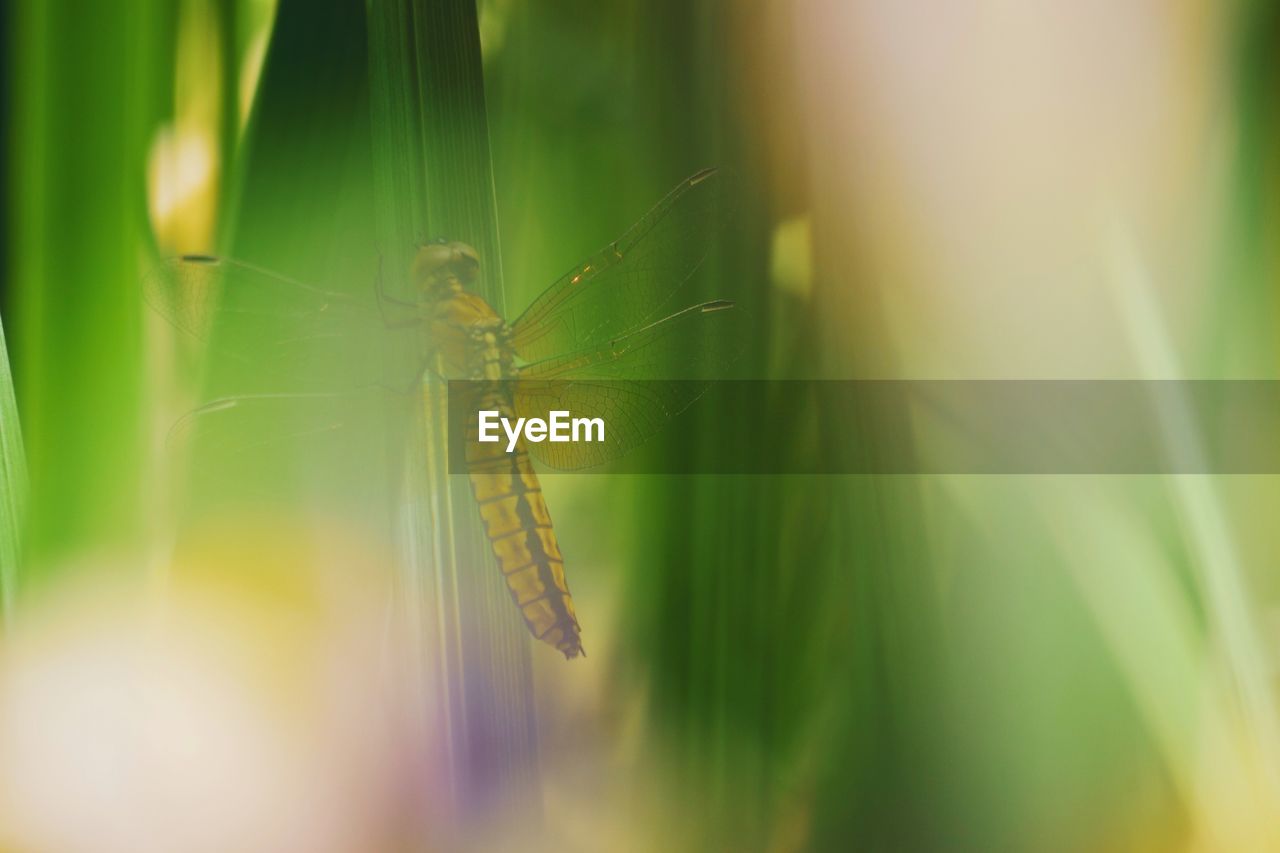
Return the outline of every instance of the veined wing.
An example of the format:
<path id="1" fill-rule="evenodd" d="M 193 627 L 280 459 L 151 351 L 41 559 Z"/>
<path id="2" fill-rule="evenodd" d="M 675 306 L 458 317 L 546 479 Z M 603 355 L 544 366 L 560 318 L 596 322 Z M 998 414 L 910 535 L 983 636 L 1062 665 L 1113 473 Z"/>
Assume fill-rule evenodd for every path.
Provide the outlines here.
<path id="1" fill-rule="evenodd" d="M 685 180 L 619 238 L 565 274 L 532 303 L 512 325 L 512 346 L 521 357 L 532 362 L 560 353 L 583 349 L 645 324 L 662 315 L 671 296 L 690 278 L 711 249 L 714 235 L 721 225 L 725 181 L 716 169 L 706 169 Z"/>
<path id="2" fill-rule="evenodd" d="M 695 305 L 596 347 L 525 366 L 514 386 L 513 397 L 519 416 L 547 418 L 551 410 L 569 411 L 573 417 L 602 418 L 606 425 L 604 442 L 529 443 L 529 451 L 544 464 L 560 469 L 573 470 L 595 466 L 619 457 L 643 443 L 705 393 L 711 379 L 721 375 L 737 353 L 743 319 L 733 303 L 722 300 Z M 665 376 L 664 380 L 643 377 Z"/>
<path id="3" fill-rule="evenodd" d="M 161 261 L 144 279 L 144 296 L 151 307 L 184 333 L 209 345 L 212 349 L 241 363 L 258 378 L 267 377 L 293 385 L 339 387 L 408 381 L 417 373 L 419 359 L 410 334 L 388 328 L 374 302 L 372 275 L 367 298 L 327 290 L 248 263 L 203 255 L 186 255 Z"/>
<path id="4" fill-rule="evenodd" d="M 230 491 L 236 494 L 268 493 L 291 486 L 344 482 L 352 489 L 373 485 L 398 471 L 398 460 L 405 448 L 418 395 L 375 387 L 339 392 L 288 392 L 234 395 L 215 398 L 181 416 L 166 436 L 169 448 L 186 456 L 191 486 L 199 493 Z"/>

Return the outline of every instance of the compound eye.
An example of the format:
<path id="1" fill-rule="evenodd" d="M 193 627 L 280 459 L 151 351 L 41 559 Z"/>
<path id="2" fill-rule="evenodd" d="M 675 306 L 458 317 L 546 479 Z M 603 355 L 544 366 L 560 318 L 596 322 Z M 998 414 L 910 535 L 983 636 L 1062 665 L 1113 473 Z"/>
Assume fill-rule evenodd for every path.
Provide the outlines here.
<path id="1" fill-rule="evenodd" d="M 463 283 L 469 283 L 475 280 L 479 267 L 479 256 L 477 251 L 467 244 L 460 242 L 454 242 L 450 244 L 454 252 L 452 270 Z"/>
<path id="2" fill-rule="evenodd" d="M 433 241 L 419 247 L 413 262 L 413 274 L 415 282 L 422 284 L 428 279 L 435 276 L 451 261 L 453 254 L 452 249 L 445 243 Z"/>
<path id="3" fill-rule="evenodd" d="M 430 290 L 453 279 L 464 285 L 474 282 L 478 272 L 479 256 L 473 248 L 464 243 L 441 240 L 433 240 L 418 248 L 413 265 L 413 278 L 419 289 Z"/>

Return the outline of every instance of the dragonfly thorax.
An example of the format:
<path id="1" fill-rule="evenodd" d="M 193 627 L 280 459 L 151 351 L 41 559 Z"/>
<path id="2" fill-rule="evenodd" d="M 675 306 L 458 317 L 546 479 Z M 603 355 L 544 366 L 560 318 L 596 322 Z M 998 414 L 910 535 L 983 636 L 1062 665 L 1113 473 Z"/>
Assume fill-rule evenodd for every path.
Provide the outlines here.
<path id="1" fill-rule="evenodd" d="M 496 311 L 480 296 L 465 290 L 458 290 L 431 302 L 429 309 L 430 323 L 428 340 L 443 360 L 442 371 L 451 378 L 481 378 L 494 372 L 493 368 L 486 370 L 484 365 L 500 365 L 503 370 L 512 362 L 512 353 L 508 328 Z"/>
<path id="2" fill-rule="evenodd" d="M 516 371 L 513 354 L 509 342 L 509 328 L 500 318 L 496 317 L 475 325 L 469 331 L 471 344 L 467 359 L 467 372 L 471 379 L 500 380 L 514 378 Z"/>

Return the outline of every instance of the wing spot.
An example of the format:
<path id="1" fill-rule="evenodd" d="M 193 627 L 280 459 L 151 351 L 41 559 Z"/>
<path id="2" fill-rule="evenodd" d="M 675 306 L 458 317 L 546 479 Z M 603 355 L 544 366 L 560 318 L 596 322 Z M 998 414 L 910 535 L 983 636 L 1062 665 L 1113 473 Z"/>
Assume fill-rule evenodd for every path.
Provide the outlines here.
<path id="1" fill-rule="evenodd" d="M 718 167 L 711 167 L 703 170 L 692 176 L 688 181 L 688 186 L 693 187 L 713 176 L 718 172 Z"/>
<path id="2" fill-rule="evenodd" d="M 702 313 L 707 313 L 734 308 L 736 303 L 729 300 L 717 300 L 706 303 L 701 306 Z"/>

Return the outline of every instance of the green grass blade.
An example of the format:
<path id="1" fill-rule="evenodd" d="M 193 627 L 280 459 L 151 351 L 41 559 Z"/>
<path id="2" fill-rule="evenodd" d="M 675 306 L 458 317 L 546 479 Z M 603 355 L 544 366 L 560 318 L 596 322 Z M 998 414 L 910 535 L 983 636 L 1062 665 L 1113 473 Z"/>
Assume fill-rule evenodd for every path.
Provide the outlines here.
<path id="1" fill-rule="evenodd" d="M 114 6 L 92 7 L 59 1 L 16 4 L 13 33 L 13 121 L 6 197 L 11 211 L 12 254 L 9 275 L 15 309 L 10 328 L 16 328 L 26 447 L 32 487 L 26 546 L 28 571 L 44 572 L 85 547 L 128 546 L 141 536 L 141 308 L 139 258 L 147 241 L 145 179 L 148 148 L 161 108 L 159 82 L 169 73 L 160 46 L 167 37 L 165 15 L 156 0 L 138 0 L 125 12 Z"/>
<path id="2" fill-rule="evenodd" d="M 8 619 L 16 591 L 21 544 L 21 534 L 25 511 L 27 484 L 26 462 L 23 447 L 21 430 L 8 360 L 2 323 L 0 323 L 0 608 L 4 622 Z"/>
<path id="3" fill-rule="evenodd" d="M 482 259 L 482 281 L 477 290 L 499 311 L 505 309 L 476 5 L 470 0 L 387 0 L 369 6 L 370 80 L 379 243 L 386 255 L 389 284 L 402 286 L 416 244 L 431 236 L 462 240 L 476 247 Z M 488 550 L 466 480 L 446 474 L 443 407 L 428 401 L 421 455 L 408 475 L 413 505 L 422 507 L 410 538 L 419 544 L 410 593 L 432 611 L 422 622 L 438 626 L 430 640 L 438 659 L 424 663 L 435 695 L 448 697 L 455 789 L 463 805 L 516 807 L 537 800 L 537 758 L 530 661 L 531 641 Z"/>

